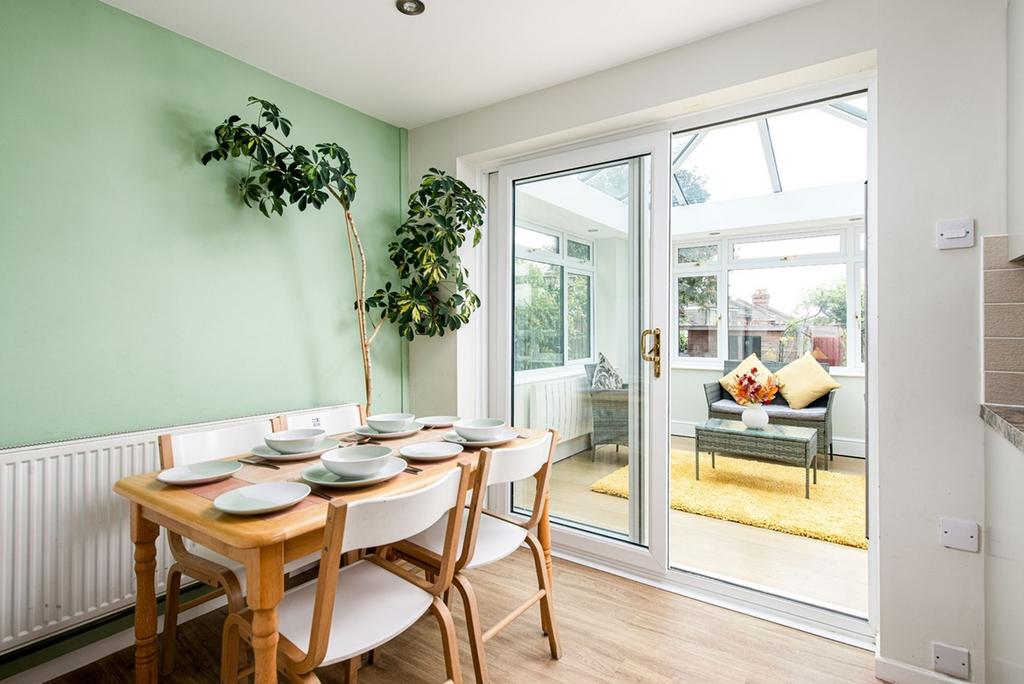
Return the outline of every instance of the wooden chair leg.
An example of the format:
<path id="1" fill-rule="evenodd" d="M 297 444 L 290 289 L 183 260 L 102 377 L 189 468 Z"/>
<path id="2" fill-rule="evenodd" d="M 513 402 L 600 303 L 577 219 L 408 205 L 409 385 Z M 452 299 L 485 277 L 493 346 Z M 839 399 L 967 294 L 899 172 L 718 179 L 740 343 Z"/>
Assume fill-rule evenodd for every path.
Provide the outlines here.
<path id="1" fill-rule="evenodd" d="M 237 684 L 239 677 L 239 652 L 241 643 L 241 636 L 238 623 L 239 619 L 236 615 L 229 615 L 224 626 L 222 640 L 221 684 Z"/>
<path id="2" fill-rule="evenodd" d="M 532 534 L 527 534 L 526 541 L 533 555 L 538 582 L 538 588 L 544 591 L 544 595 L 540 600 L 541 621 L 543 629 L 548 638 L 552 658 L 559 659 L 561 655 L 556 623 L 554 614 L 552 596 L 552 580 L 547 570 L 544 554 L 539 542 Z"/>
<path id="3" fill-rule="evenodd" d="M 176 563 L 171 569 L 167 577 L 167 587 L 165 601 L 164 632 L 163 637 L 163 653 L 161 671 L 161 675 L 168 676 L 173 672 L 176 647 L 176 631 L 179 614 L 180 592 L 182 573 Z"/>
<path id="4" fill-rule="evenodd" d="M 477 684 L 486 684 L 489 680 L 485 657 L 479 611 L 474 591 L 468 580 L 461 575 L 456 575 L 453 579 L 453 584 L 461 596 L 465 612 L 475 677 Z"/>
<path id="5" fill-rule="evenodd" d="M 456 637 L 454 623 L 450 612 L 445 604 L 439 597 L 435 597 L 432 603 L 431 609 L 437 620 L 441 634 L 446 673 L 449 681 L 455 684 L 462 684 L 462 679 L 458 651 L 458 643 Z"/>
<path id="6" fill-rule="evenodd" d="M 357 684 L 359 666 L 360 662 L 360 657 L 356 656 L 345 661 L 344 666 L 344 680 L 345 684 Z"/>

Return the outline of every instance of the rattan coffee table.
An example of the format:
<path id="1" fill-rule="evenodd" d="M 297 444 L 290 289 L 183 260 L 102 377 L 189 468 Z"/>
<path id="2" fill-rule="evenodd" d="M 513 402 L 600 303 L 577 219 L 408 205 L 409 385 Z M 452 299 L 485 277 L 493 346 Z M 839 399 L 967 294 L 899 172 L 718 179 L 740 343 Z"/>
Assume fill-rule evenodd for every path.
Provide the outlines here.
<path id="1" fill-rule="evenodd" d="M 787 425 L 770 424 L 761 430 L 748 428 L 743 422 L 719 419 L 710 419 L 695 426 L 695 452 L 696 480 L 700 479 L 700 454 L 702 450 L 710 452 L 712 467 L 715 468 L 715 453 L 721 452 L 752 459 L 765 460 L 803 466 L 805 470 L 805 498 L 809 498 L 811 474 L 813 468 L 813 482 L 817 484 L 817 430 Z"/>

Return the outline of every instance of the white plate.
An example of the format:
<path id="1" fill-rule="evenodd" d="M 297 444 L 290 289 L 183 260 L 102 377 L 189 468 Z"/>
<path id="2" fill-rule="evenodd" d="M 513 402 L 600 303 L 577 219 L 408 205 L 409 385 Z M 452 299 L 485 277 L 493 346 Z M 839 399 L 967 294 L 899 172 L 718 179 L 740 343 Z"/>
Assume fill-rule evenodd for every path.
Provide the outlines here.
<path id="1" fill-rule="evenodd" d="M 517 438 L 518 434 L 515 430 L 507 429 L 494 439 L 483 441 L 472 441 L 466 440 L 453 430 L 445 434 L 443 438 L 445 441 L 471 448 L 480 448 L 496 446 L 504 444 Z"/>
<path id="2" fill-rule="evenodd" d="M 165 484 L 176 485 L 195 485 L 214 482 L 225 479 L 242 468 L 242 464 L 235 461 L 229 461 L 215 460 L 170 468 L 159 473 L 157 479 Z"/>
<path id="3" fill-rule="evenodd" d="M 435 428 L 452 427 L 460 418 L 457 416 L 448 416 L 440 415 L 438 416 L 430 416 L 417 418 L 417 422 L 424 424 L 428 428 Z"/>
<path id="4" fill-rule="evenodd" d="M 447 442 L 425 442 L 415 444 L 407 445 L 401 448 L 400 453 L 407 458 L 419 461 L 436 461 L 448 459 L 457 455 L 463 451 L 463 446 L 459 444 Z"/>
<path id="5" fill-rule="evenodd" d="M 413 423 L 414 428 L 402 432 L 382 433 L 375 430 L 367 425 L 361 425 L 355 428 L 353 432 L 358 435 L 375 439 L 396 439 L 410 436 L 417 433 L 424 428 L 423 424 L 417 421 Z"/>
<path id="6" fill-rule="evenodd" d="M 280 453 L 264 445 L 256 446 L 251 451 L 252 455 L 257 456 L 273 461 L 290 461 L 307 459 L 319 456 L 327 451 L 338 447 L 341 443 L 335 439 L 326 438 L 320 442 L 316 449 L 308 452 L 300 453 Z"/>
<path id="7" fill-rule="evenodd" d="M 311 488 L 307 484 L 296 482 L 269 482 L 242 487 L 222 494 L 213 501 L 214 507 L 221 511 L 238 515 L 254 515 L 281 510 L 296 504 L 310 494 Z"/>
<path id="8" fill-rule="evenodd" d="M 306 481 L 320 486 L 338 488 L 354 488 L 363 487 L 383 482 L 392 478 L 403 472 L 407 465 L 406 461 L 397 457 L 391 457 L 385 463 L 382 469 L 372 476 L 363 478 L 345 478 L 329 471 L 320 463 L 312 465 L 302 471 L 301 476 Z"/>

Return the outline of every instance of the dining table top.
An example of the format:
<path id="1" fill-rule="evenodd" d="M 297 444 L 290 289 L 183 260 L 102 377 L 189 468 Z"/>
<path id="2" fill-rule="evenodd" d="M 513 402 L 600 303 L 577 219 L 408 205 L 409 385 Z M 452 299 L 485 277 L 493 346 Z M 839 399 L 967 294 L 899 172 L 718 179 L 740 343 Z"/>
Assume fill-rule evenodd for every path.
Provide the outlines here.
<path id="1" fill-rule="evenodd" d="M 284 511 L 252 516 L 241 516 L 218 511 L 213 504 L 213 493 L 257 483 L 301 480 L 301 471 L 320 460 L 318 456 L 298 461 L 273 461 L 280 468 L 275 470 L 253 465 L 245 465 L 228 479 L 212 485 L 182 486 L 164 484 L 157 479 L 158 471 L 126 477 L 115 483 L 114 491 L 147 511 L 191 529 L 201 529 L 204 535 L 236 549 L 253 549 L 287 541 L 325 528 L 328 501 L 312 494 L 295 506 Z M 460 463 L 465 463 L 475 470 L 482 449 L 465 447 L 463 452 L 446 460 L 425 462 L 405 459 L 421 472 L 416 473 L 404 472 L 385 482 L 357 489 L 333 490 L 317 488 L 336 499 L 348 502 L 412 491 L 433 481 Z M 441 441 L 448 429 L 424 429 L 409 437 L 381 440 L 380 444 L 391 447 L 397 456 L 403 446 L 424 442 Z M 543 438 L 545 430 L 517 428 L 518 437 L 496 448 L 527 445 Z M 235 460 L 252 456 L 246 453 L 225 456 L 224 460 Z M 352 437 L 353 432 L 332 436 L 342 440 Z"/>

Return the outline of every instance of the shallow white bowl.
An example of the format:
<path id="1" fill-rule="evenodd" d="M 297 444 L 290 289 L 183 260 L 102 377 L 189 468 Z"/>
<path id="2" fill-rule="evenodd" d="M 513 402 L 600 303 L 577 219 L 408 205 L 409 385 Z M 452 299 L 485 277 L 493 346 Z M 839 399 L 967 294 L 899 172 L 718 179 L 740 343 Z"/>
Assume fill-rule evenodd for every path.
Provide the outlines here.
<path id="1" fill-rule="evenodd" d="M 490 418 L 480 418 L 478 419 L 468 419 L 455 422 L 453 427 L 458 434 L 468 441 L 486 441 L 494 439 L 502 433 L 505 429 L 506 425 L 503 420 Z"/>
<path id="2" fill-rule="evenodd" d="M 330 450 L 321 455 L 320 460 L 324 467 L 339 476 L 349 478 L 362 478 L 371 476 L 381 470 L 393 453 L 392 449 L 388 447 L 375 445 L 358 445 Z"/>
<path id="3" fill-rule="evenodd" d="M 415 416 L 414 414 L 402 413 L 392 413 L 388 414 L 379 414 L 367 417 L 367 424 L 375 430 L 382 433 L 399 432 L 411 429 Z"/>
<path id="4" fill-rule="evenodd" d="M 325 430 L 317 428 L 302 428 L 276 432 L 265 436 L 264 440 L 268 447 L 281 453 L 294 454 L 312 451 L 324 439 L 326 434 Z"/>

